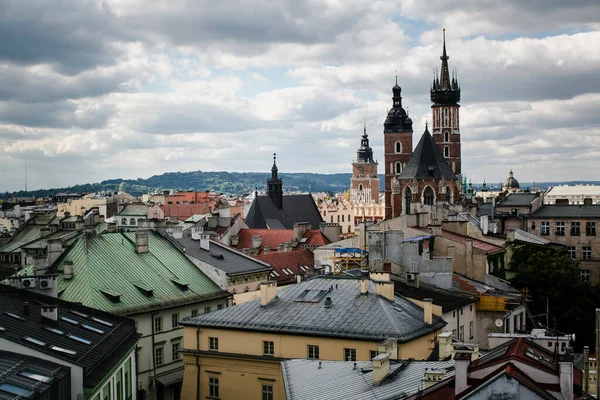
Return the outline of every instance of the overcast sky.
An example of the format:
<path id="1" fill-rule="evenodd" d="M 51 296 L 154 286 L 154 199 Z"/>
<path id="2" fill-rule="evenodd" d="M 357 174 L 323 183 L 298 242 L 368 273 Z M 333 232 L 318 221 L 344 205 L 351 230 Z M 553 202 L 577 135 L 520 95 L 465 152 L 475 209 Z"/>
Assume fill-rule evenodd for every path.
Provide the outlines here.
<path id="1" fill-rule="evenodd" d="M 92 0 L 0 0 L 0 191 L 24 189 L 24 167 L 27 163 L 29 189 L 58 187 L 113 178 L 143 178 L 169 171 L 270 171 L 272 152 L 277 152 L 280 172 L 350 172 L 365 118 L 375 156 L 383 165 L 382 130 L 387 108 L 391 107 L 391 91 L 396 70 L 404 101 L 414 122 L 414 145 L 420 137 L 430 113 L 429 90 L 433 68 L 439 68 L 443 26 L 446 30 L 450 66 L 457 69 L 462 89 L 461 120 L 463 171 L 475 182 L 500 182 L 512 167 L 516 178 L 523 181 L 600 180 L 600 8 L 598 0 L 396 0 L 221 0 Z"/>

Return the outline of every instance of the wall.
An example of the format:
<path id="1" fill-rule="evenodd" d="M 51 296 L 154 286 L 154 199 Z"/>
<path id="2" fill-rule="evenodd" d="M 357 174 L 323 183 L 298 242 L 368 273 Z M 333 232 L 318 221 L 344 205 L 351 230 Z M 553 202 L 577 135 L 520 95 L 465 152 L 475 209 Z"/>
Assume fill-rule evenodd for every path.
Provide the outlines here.
<path id="1" fill-rule="evenodd" d="M 516 380 L 503 375 L 498 378 L 490 382 L 469 395 L 469 399 L 478 400 L 487 400 L 493 398 L 501 398 L 505 400 L 538 400 L 540 397 L 537 393 L 533 392 L 521 384 Z"/>
<path id="2" fill-rule="evenodd" d="M 137 395 L 136 376 L 136 358 L 134 352 L 135 348 L 132 349 L 111 372 L 107 374 L 107 378 L 98 384 L 96 388 L 94 388 L 91 395 L 86 394 L 86 398 L 93 400 L 104 400 L 105 397 L 102 397 L 106 385 L 110 382 L 111 395 L 110 393 L 111 399 L 127 399 L 126 394 L 126 387 L 127 383 L 125 379 L 125 366 L 128 361 L 131 363 L 130 374 L 128 383 L 132 399 L 135 399 Z M 118 395 L 116 382 L 119 374 L 121 375 L 122 386 L 120 396 Z"/>

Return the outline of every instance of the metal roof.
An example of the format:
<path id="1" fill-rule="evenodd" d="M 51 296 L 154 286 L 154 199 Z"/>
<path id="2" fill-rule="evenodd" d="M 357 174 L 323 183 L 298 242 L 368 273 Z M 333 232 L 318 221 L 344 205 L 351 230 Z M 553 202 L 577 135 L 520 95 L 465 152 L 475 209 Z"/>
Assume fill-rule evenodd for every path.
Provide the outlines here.
<path id="1" fill-rule="evenodd" d="M 234 276 L 255 273 L 272 271 L 268 264 L 243 254 L 234 250 L 215 241 L 210 240 L 209 251 L 200 248 L 200 241 L 189 238 L 175 239 L 184 248 L 185 253 L 214 267 L 225 272 L 229 276 Z"/>
<path id="2" fill-rule="evenodd" d="M 377 400 L 402 398 L 403 392 L 407 397 L 425 388 L 424 379 L 426 369 L 439 369 L 444 371 L 444 379 L 454 375 L 454 365 L 448 361 L 415 361 L 391 362 L 388 377 L 382 381 L 380 385 L 373 385 L 372 362 L 325 361 L 297 359 L 283 361 L 281 362 L 287 400 Z"/>
<path id="3" fill-rule="evenodd" d="M 528 218 L 534 219 L 543 218 L 600 218 L 600 205 L 543 205 L 530 215 Z"/>
<path id="4" fill-rule="evenodd" d="M 36 225 L 32 219 L 16 232 L 8 243 L 0 249 L 0 251 L 5 253 L 12 252 L 16 250 L 20 250 L 22 246 L 40 238 L 41 237 L 49 235 L 52 232 L 48 231 L 42 231 L 41 228 L 43 228 L 47 225 Z"/>
<path id="5" fill-rule="evenodd" d="M 399 179 L 429 179 L 433 178 L 438 179 L 443 178 L 456 181 L 457 177 L 450 167 L 431 135 L 427 128 L 426 129 L 411 156 L 406 166 L 397 177 Z"/>
<path id="6" fill-rule="evenodd" d="M 420 283 L 418 288 L 404 281 L 394 280 L 394 285 L 396 293 L 405 297 L 422 301 L 427 298 L 433 299 L 433 304 L 437 305 L 442 307 L 442 312 L 445 313 L 467 305 L 475 303 L 479 300 L 478 296 L 455 290 L 449 290 L 423 283 Z"/>
<path id="7" fill-rule="evenodd" d="M 138 205 L 140 204 L 129 204 L 124 207 L 117 215 L 120 216 L 148 216 L 148 206 L 144 204 Z"/>
<path id="8" fill-rule="evenodd" d="M 268 227 L 272 229 L 293 229 L 294 223 L 301 222 L 306 222 L 310 223 L 313 229 L 318 229 L 321 222 L 323 222 L 316 204 L 312 196 L 303 194 L 304 195 L 286 195 L 282 196 L 282 209 L 277 208 L 269 196 L 257 196 L 254 200 L 246 216 L 245 221 L 249 228 L 256 228 L 263 229 Z"/>
<path id="9" fill-rule="evenodd" d="M 277 292 L 277 297 L 266 306 L 262 307 L 259 299 L 236 305 L 223 310 L 186 319 L 181 323 L 185 325 L 229 329 L 238 329 L 341 338 L 341 337 L 364 340 L 379 340 L 396 337 L 400 342 L 407 342 L 435 331 L 447 325 L 441 318 L 434 316 L 432 325 L 424 323 L 423 309 L 402 297 L 396 296 L 393 302 L 376 294 L 375 282 L 369 281 L 369 294 L 360 296 L 359 284 L 360 280 L 352 277 L 328 277 L 318 276 L 298 284 L 285 287 Z M 294 301 L 307 290 L 328 290 L 333 288 L 327 295 L 333 301 L 333 307 L 324 308 L 324 300 L 316 303 L 307 303 Z"/>
<path id="10" fill-rule="evenodd" d="M 510 193 L 502 202 L 497 205 L 497 207 L 524 206 L 530 206 L 535 199 L 539 197 L 539 195 L 535 193 L 521 192 L 516 192 L 514 193 Z"/>
<path id="11" fill-rule="evenodd" d="M 7 285 L 0 285 L 0 328 L 0 338 L 28 347 L 38 352 L 81 366 L 84 370 L 84 386 L 93 387 L 112 370 L 125 354 L 134 348 L 139 336 L 136 331 L 135 321 L 91 308 L 21 289 L 17 289 Z M 45 306 L 56 306 L 58 318 L 55 323 L 41 317 L 41 309 Z"/>
<path id="12" fill-rule="evenodd" d="M 76 302 L 99 309 L 119 314 L 133 314 L 151 309 L 163 308 L 170 305 L 184 304 L 228 296 L 228 293 L 223 291 L 201 271 L 173 244 L 161 235 L 153 231 L 148 231 L 148 253 L 138 254 L 135 250 L 135 232 L 106 233 L 99 235 L 83 235 L 62 255 L 54 266 L 61 272 L 63 271 L 65 261 L 73 261 L 74 277 L 67 281 L 61 273 L 58 282 L 58 289 L 61 299 Z M 153 294 L 149 296 L 138 287 L 149 288 Z M 112 295 L 118 295 L 118 301 L 111 300 Z"/>

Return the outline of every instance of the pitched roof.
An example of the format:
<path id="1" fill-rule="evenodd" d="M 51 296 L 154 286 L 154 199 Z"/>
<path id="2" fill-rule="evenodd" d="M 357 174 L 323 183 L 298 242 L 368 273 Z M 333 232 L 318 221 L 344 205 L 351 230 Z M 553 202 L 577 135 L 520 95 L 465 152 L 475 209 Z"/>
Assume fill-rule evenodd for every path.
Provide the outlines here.
<path id="1" fill-rule="evenodd" d="M 376 294 L 375 282 L 369 281 L 369 295 L 359 295 L 360 280 L 352 277 L 332 277 L 318 276 L 298 284 L 285 287 L 278 291 L 277 298 L 263 307 L 259 299 L 236 305 L 222 310 L 185 319 L 182 325 L 205 327 L 294 334 L 379 341 L 388 338 L 396 338 L 402 343 L 410 341 L 441 329 L 447 324 L 439 317 L 433 315 L 433 324 L 429 325 L 424 322 L 423 309 L 404 298 L 396 296 L 393 302 Z M 323 297 L 316 302 L 294 301 L 308 293 Z M 325 295 L 331 298 L 333 305 L 329 308 L 324 308 Z"/>
<path id="2" fill-rule="evenodd" d="M 198 214 L 207 214 L 211 212 L 209 203 L 197 203 L 195 204 L 164 204 L 159 207 L 165 212 L 165 217 L 176 216 L 183 221 L 189 218 L 193 215 Z"/>
<path id="3" fill-rule="evenodd" d="M 473 247 L 480 250 L 490 253 L 504 251 L 503 247 L 468 236 L 463 235 L 459 234 L 443 229 L 442 232 L 442 237 L 459 243 L 466 244 L 468 240 L 472 241 Z M 417 227 L 412 227 L 412 229 L 418 230 L 429 234 L 431 233 L 428 229 Z"/>
<path id="4" fill-rule="evenodd" d="M 406 297 L 422 301 L 424 299 L 429 298 L 433 299 L 433 304 L 441 306 L 443 313 L 454 310 L 463 306 L 477 302 L 479 298 L 477 296 L 463 292 L 459 292 L 455 290 L 448 290 L 424 283 L 420 283 L 418 288 L 409 284 L 404 281 L 394 280 L 395 293 Z"/>
<path id="5" fill-rule="evenodd" d="M 520 206 L 530 206 L 533 201 L 540 196 L 535 193 L 521 192 L 516 192 L 514 193 L 510 193 L 501 203 L 497 204 L 497 207 Z"/>
<path id="6" fill-rule="evenodd" d="M 215 298 L 226 297 L 228 293 L 223 291 L 188 259 L 176 246 L 163 236 L 153 231 L 148 231 L 148 253 L 138 254 L 135 249 L 135 232 L 106 233 L 98 235 L 82 235 L 57 261 L 51 268 L 63 272 L 65 261 L 73 261 L 74 277 L 69 280 L 64 279 L 63 273 L 59 275 L 58 289 L 61 299 L 81 303 L 88 306 L 123 315 L 137 313 L 152 309 L 159 309 L 174 305 L 193 303 Z"/>
<path id="7" fill-rule="evenodd" d="M 120 216 L 148 216 L 148 206 L 144 204 L 128 204 L 117 214 Z"/>
<path id="8" fill-rule="evenodd" d="M 457 177 L 451 169 L 432 137 L 427 128 L 426 129 L 411 156 L 407 164 L 397 178 L 400 179 L 424 179 L 433 178 L 438 179 L 443 178 L 456 181 Z"/>
<path id="9" fill-rule="evenodd" d="M 214 267 L 225 272 L 226 276 L 234 276 L 255 273 L 272 271 L 268 264 L 234 250 L 216 241 L 211 240 L 208 251 L 200 248 L 199 241 L 188 238 L 175 239 L 185 249 L 185 253 Z"/>
<path id="10" fill-rule="evenodd" d="M 256 235 L 261 236 L 261 246 L 258 254 L 263 254 L 263 250 L 265 246 L 270 246 L 271 249 L 276 249 L 277 245 L 288 242 L 292 242 L 294 238 L 294 229 L 241 229 L 238 233 L 238 245 L 234 247 L 239 249 L 248 248 L 253 248 L 253 242 L 252 238 Z M 310 229 L 305 232 L 298 245 L 293 248 L 296 250 L 306 247 L 321 246 L 331 243 L 321 232 L 319 229 Z"/>
<path id="11" fill-rule="evenodd" d="M 427 369 L 437 369 L 444 372 L 444 377 L 454 376 L 454 367 L 451 361 L 420 361 L 408 360 L 400 362 L 390 362 L 390 372 L 387 378 L 379 385 L 373 385 L 373 371 L 372 362 L 326 361 L 299 359 L 281 361 L 286 396 L 287 400 L 308 400 L 323 399 L 325 393 L 328 400 L 370 400 L 399 398 L 403 392 L 408 396 L 418 392 L 423 386 L 423 378 Z"/>
<path id="12" fill-rule="evenodd" d="M 129 351 L 133 349 L 139 338 L 134 320 L 118 316 L 77 304 L 21 289 L 17 289 L 7 285 L 0 285 L 0 327 L 0 337 L 73 364 L 81 366 L 84 370 L 84 386 L 93 387 L 101 381 Z M 51 324 L 41 317 L 41 307 L 50 305 L 58 306 L 58 319 L 56 324 Z M 28 316 L 24 311 L 24 303 L 28 303 L 29 311 Z M 83 340 L 73 338 L 68 335 L 72 335 Z M 58 350 L 55 346 L 66 351 Z M 51 327 L 57 330 L 46 329 Z"/>
<path id="13" fill-rule="evenodd" d="M 600 218 L 600 205 L 543 205 L 530 215 L 528 218 Z"/>
<path id="14" fill-rule="evenodd" d="M 23 246 L 42 237 L 47 236 L 51 233 L 50 230 L 45 231 L 41 229 L 45 227 L 45 225 L 37 225 L 34 223 L 35 221 L 30 219 L 27 223 L 17 230 L 8 243 L 1 248 L 0 247 L 0 251 L 5 253 L 12 252 L 18 250 Z"/>
<path id="15" fill-rule="evenodd" d="M 267 228 L 276 229 L 293 229 L 294 223 L 301 222 L 306 222 L 310 223 L 313 230 L 319 228 L 320 223 L 323 222 L 316 204 L 310 194 L 305 194 L 301 195 L 284 195 L 282 201 L 282 209 L 277 208 L 268 196 L 257 196 L 254 200 L 249 210 L 245 220 L 249 228 L 256 228 L 263 229 Z"/>
<path id="16" fill-rule="evenodd" d="M 269 264 L 273 270 L 271 274 L 272 280 L 276 280 L 279 282 L 295 281 L 297 275 L 305 276 L 308 272 L 313 270 L 314 260 L 314 256 L 312 252 L 306 249 L 300 249 L 295 251 L 285 252 L 271 252 L 268 254 L 261 254 L 254 257 L 257 259 Z"/>

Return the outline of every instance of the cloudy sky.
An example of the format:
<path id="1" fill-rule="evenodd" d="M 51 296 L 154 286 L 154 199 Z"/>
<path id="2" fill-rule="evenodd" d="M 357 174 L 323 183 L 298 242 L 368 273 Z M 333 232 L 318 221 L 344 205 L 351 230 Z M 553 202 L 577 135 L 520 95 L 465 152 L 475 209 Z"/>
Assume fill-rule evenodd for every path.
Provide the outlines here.
<path id="1" fill-rule="evenodd" d="M 500 182 L 512 166 L 518 179 L 525 181 L 600 180 L 600 6 L 597 0 L 394 0 L 210 0 L 0 0 L 0 191 L 23 189 L 25 163 L 28 168 L 29 188 L 49 188 L 116 178 L 143 178 L 169 171 L 216 170 L 239 171 L 269 171 L 273 151 L 278 153 L 280 172 L 348 172 L 361 136 L 364 117 L 377 159 L 383 160 L 382 129 L 396 70 L 405 105 L 414 121 L 414 143 L 418 141 L 430 112 L 429 86 L 434 68 L 439 68 L 443 26 L 446 30 L 450 66 L 457 69 L 462 89 L 461 118 L 463 169 L 474 181 Z"/>

